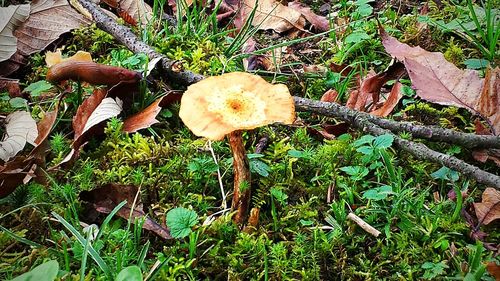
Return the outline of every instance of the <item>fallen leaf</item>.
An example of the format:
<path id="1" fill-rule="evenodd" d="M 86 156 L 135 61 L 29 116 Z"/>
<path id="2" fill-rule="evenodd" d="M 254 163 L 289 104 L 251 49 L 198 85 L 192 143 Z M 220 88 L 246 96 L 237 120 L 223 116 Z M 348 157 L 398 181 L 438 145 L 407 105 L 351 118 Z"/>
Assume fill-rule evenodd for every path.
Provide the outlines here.
<path id="1" fill-rule="evenodd" d="M 91 62 L 93 61 L 90 53 L 83 51 L 77 51 L 77 53 L 70 57 L 64 58 L 63 58 L 62 54 L 61 49 L 57 49 L 57 51 L 55 52 L 47 51 L 45 59 L 47 67 L 50 67 L 58 63 L 68 61 L 87 61 Z"/>
<path id="2" fill-rule="evenodd" d="M 123 126 L 123 131 L 128 133 L 132 133 L 137 131 L 141 129 L 147 128 L 154 124 L 160 122 L 156 118 L 162 108 L 175 101 L 180 101 L 182 95 L 174 93 L 170 93 L 163 97 L 158 99 L 151 104 L 143 110 L 129 117 L 124 121 Z"/>
<path id="3" fill-rule="evenodd" d="M 500 134 L 500 113 L 499 80 L 500 72 L 499 67 L 489 71 L 484 80 L 480 78 L 477 71 L 473 70 L 462 70 L 446 60 L 443 54 L 438 52 L 429 52 L 419 47 L 410 47 L 409 45 L 402 43 L 390 36 L 381 28 L 381 32 L 382 42 L 387 52 L 397 59 L 403 62 L 406 68 L 418 96 L 428 101 L 444 105 L 450 105 L 465 108 L 470 111 L 483 117 L 491 124 L 494 135 Z"/>
<path id="4" fill-rule="evenodd" d="M 111 98 L 104 98 L 101 102 L 95 109 L 89 117 L 87 121 L 84 126 L 82 134 L 102 122 L 111 118 L 119 115 L 122 110 L 122 101 L 118 98 L 115 99 Z"/>
<path id="5" fill-rule="evenodd" d="M 493 161 L 496 165 L 500 167 L 500 149 L 477 149 L 472 152 L 472 154 L 473 158 L 477 161 L 484 163 L 489 160 Z M 475 126 L 475 133 L 478 135 L 491 135 L 492 131 L 484 126 L 480 120 L 475 118 L 474 122 Z"/>
<path id="6" fill-rule="evenodd" d="M 12 113 L 8 115 L 5 121 L 5 130 L 6 132 L 3 140 L 0 144 L 0 157 L 3 161 L 7 161 L 14 156 L 25 147 L 26 143 L 31 143 L 29 144 L 35 145 L 35 139 L 37 138 L 38 134 L 37 126 L 35 120 L 31 117 L 30 113 L 23 111 L 18 111 Z"/>
<path id="7" fill-rule="evenodd" d="M 91 203 L 97 212 L 108 214 L 119 204 L 126 199 L 127 203 L 117 212 L 117 215 L 125 219 L 130 220 L 130 222 L 135 223 L 137 219 L 145 219 L 144 223 L 142 227 L 153 232 L 164 239 L 172 239 L 172 238 L 168 229 L 147 216 L 143 210 L 143 206 L 140 199 L 140 194 L 137 198 L 134 206 L 134 200 L 138 192 L 138 187 L 130 185 L 108 184 L 107 185 L 90 191 L 82 191 L 79 196 L 81 200 Z"/>
<path id="8" fill-rule="evenodd" d="M 19 68 L 27 63 L 27 59 L 17 50 L 15 54 L 7 60 L 6 61 L 0 62 L 0 76 L 6 77 L 10 75 L 19 69 Z"/>
<path id="9" fill-rule="evenodd" d="M 0 198 L 3 198 L 12 193 L 18 186 L 22 184 L 27 173 L 31 168 L 32 164 L 32 160 L 24 156 L 18 156 L 13 159 L 2 166 L 0 166 Z"/>
<path id="10" fill-rule="evenodd" d="M 19 84 L 19 80 L 0 77 L 0 92 L 8 92 L 10 98 L 18 97 L 22 97 L 21 90 Z"/>
<path id="11" fill-rule="evenodd" d="M 48 137 L 57 119 L 58 113 L 58 108 L 56 107 L 53 111 L 45 113 L 44 117 L 37 125 L 38 135 L 34 142 L 36 144 L 30 155 L 41 161 L 45 155 L 45 151 L 46 147 L 45 145 Z"/>
<path id="12" fill-rule="evenodd" d="M 279 33 L 283 33 L 294 29 L 303 30 L 305 24 L 305 20 L 300 13 L 273 0 L 263 0 L 259 1 L 251 0 L 243 0 L 240 14 L 237 16 L 241 22 L 245 22 L 247 20 L 253 9 L 255 9 L 255 13 L 251 24 L 259 29 L 266 30 L 272 29 Z"/>
<path id="13" fill-rule="evenodd" d="M 479 225 L 484 224 L 482 225 L 487 225 L 493 221 L 500 218 L 500 191 L 493 188 L 486 188 L 482 195 L 482 203 L 473 203 L 476 214 L 479 221 Z"/>
<path id="14" fill-rule="evenodd" d="M 73 119 L 74 138 L 71 151 L 66 156 L 57 166 L 50 168 L 53 169 L 68 163 L 77 158 L 82 147 L 88 140 L 91 137 L 102 133 L 104 129 L 104 121 L 117 116 L 122 112 L 122 101 L 118 98 L 105 98 L 107 91 L 104 89 L 96 89 L 93 94 L 82 103 L 77 110 L 76 114 Z"/>
<path id="15" fill-rule="evenodd" d="M 90 24 L 90 21 L 74 10 L 66 0 L 35 0 L 30 3 L 31 11 L 29 17 L 14 33 L 18 40 L 18 49 L 22 55 L 29 55 L 44 49 L 51 43 L 55 41 L 61 35 L 74 29 Z"/>
<path id="16" fill-rule="evenodd" d="M 295 0 L 296 1 L 290 2 L 288 3 L 288 7 L 289 7 L 297 11 L 303 15 L 307 21 L 308 21 L 319 31 L 328 31 L 330 28 L 328 19 L 326 17 L 320 16 L 314 13 L 311 9 L 311 8 L 306 5 Z"/>
<path id="17" fill-rule="evenodd" d="M 0 7 L 0 62 L 7 60 L 15 54 L 17 50 L 17 38 L 13 35 L 14 30 L 24 22 L 28 17 L 30 13 L 30 4 L 25 4 L 23 5 L 11 5 L 7 7 Z"/>
<path id="18" fill-rule="evenodd" d="M 358 99 L 359 94 L 359 90 L 353 90 L 349 93 L 349 97 L 347 101 L 345 106 L 351 109 L 355 109 L 354 108 Z"/>
<path id="19" fill-rule="evenodd" d="M 381 107 L 375 110 L 370 112 L 370 114 L 377 116 L 384 117 L 388 116 L 399 102 L 403 95 L 402 93 L 402 89 L 403 85 L 399 82 L 396 82 L 393 86 L 391 91 L 389 95 L 386 100 Z"/>
<path id="20" fill-rule="evenodd" d="M 486 263 L 486 268 L 488 272 L 491 276 L 495 278 L 495 280 L 500 280 L 500 265 L 493 261 Z"/>
<path id="21" fill-rule="evenodd" d="M 126 12 L 127 15 L 131 16 L 134 21 L 141 24 L 141 26 L 145 26 L 149 23 L 153 16 L 152 13 L 152 8 L 142 0 L 123 0 L 118 2 L 119 5 L 117 10 L 121 11 Z"/>
<path id="22" fill-rule="evenodd" d="M 329 89 L 323 94 L 320 100 L 320 101 L 325 102 L 336 102 L 338 97 L 338 93 L 337 91 L 333 89 Z"/>

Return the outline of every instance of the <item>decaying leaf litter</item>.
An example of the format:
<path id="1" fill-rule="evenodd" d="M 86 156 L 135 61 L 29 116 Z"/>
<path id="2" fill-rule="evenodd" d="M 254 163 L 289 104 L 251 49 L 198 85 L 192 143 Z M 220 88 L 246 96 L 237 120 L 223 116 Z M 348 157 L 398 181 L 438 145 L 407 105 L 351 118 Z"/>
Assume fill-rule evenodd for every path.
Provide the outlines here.
<path id="1" fill-rule="evenodd" d="M 141 1 L 105 1 L 100 7 L 86 0 L 68 1 L 40 1 L 2 8 L 1 72 L 3 132 L 0 173 L 2 204 L 2 258 L 15 257 L 1 272 L 7 280 L 32 268 L 35 277 L 45 259 L 56 260 L 66 268 L 61 277 L 77 274 L 110 279 L 130 274 L 143 278 L 323 279 L 335 276 L 345 280 L 406 278 L 431 279 L 443 276 L 491 280 L 498 275 L 499 260 L 498 201 L 500 157 L 498 75 L 498 8 L 490 1 L 457 3 L 460 8 L 436 0 L 417 4 L 368 1 L 329 3 L 246 1 L 145 3 Z M 178 116 L 182 93 L 207 77 L 245 70 L 290 90 L 297 112 L 294 123 L 268 126 L 229 137 L 229 143 L 240 142 L 240 153 L 231 155 L 227 142 L 211 142 L 191 134 Z M 240 114 L 266 112 L 257 94 L 230 82 L 241 97 L 254 97 L 252 103 L 220 96 L 198 106 L 215 114 L 211 123 L 223 118 L 222 107 Z M 40 228 L 30 235 L 26 215 Z M 224 204 L 226 196 L 233 197 L 232 207 Z M 50 227 L 59 233 L 43 232 Z M 273 96 L 263 87 L 263 95 Z M 113 49 L 96 47 L 101 43 Z M 28 260 L 27 251 L 35 257 Z M 425 39 L 429 44 L 418 46 Z"/>

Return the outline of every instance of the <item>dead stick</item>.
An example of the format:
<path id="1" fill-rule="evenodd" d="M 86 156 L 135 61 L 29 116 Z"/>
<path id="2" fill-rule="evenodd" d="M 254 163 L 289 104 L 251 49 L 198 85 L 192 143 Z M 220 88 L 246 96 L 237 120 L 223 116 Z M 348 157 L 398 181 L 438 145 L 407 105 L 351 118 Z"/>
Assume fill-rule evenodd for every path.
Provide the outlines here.
<path id="1" fill-rule="evenodd" d="M 435 126 L 424 126 L 415 124 L 408 122 L 398 122 L 393 120 L 381 118 L 367 114 L 366 113 L 366 118 L 371 122 L 383 128 L 388 129 L 395 133 L 406 132 L 411 133 L 413 137 L 429 139 L 435 141 L 441 141 L 460 145 L 469 148 L 481 147 L 490 148 L 500 148 L 500 136 L 484 135 L 478 135 L 469 133 L 465 133 L 452 130 Z"/>
<path id="2" fill-rule="evenodd" d="M 181 83 L 185 85 L 190 85 L 204 79 L 204 76 L 188 71 L 182 70 L 182 67 L 178 61 L 174 61 L 169 59 L 155 51 L 153 48 L 143 42 L 128 28 L 119 24 L 110 17 L 104 13 L 102 11 L 97 5 L 88 0 L 78 0 L 83 7 L 89 11 L 98 27 L 112 35 L 116 39 L 134 53 L 144 53 L 151 59 L 161 57 L 162 66 L 168 77 L 178 83 Z"/>
<path id="3" fill-rule="evenodd" d="M 460 172 L 465 175 L 474 178 L 477 182 L 500 189 L 500 176 L 487 172 L 475 166 L 469 164 L 455 157 L 432 150 L 423 144 L 403 139 L 395 135 L 390 131 L 382 128 L 369 121 L 366 113 L 358 112 L 337 104 L 311 100 L 298 97 L 294 97 L 297 110 L 312 112 L 326 116 L 339 118 L 366 132 L 370 133 L 374 135 L 391 134 L 393 137 L 396 145 L 403 150 L 413 155 L 419 159 L 435 162 Z"/>
<path id="4" fill-rule="evenodd" d="M 358 225 L 364 230 L 375 237 L 377 237 L 382 233 L 367 223 L 359 217 L 352 212 L 347 215 L 347 218 L 351 219 L 353 221 Z"/>

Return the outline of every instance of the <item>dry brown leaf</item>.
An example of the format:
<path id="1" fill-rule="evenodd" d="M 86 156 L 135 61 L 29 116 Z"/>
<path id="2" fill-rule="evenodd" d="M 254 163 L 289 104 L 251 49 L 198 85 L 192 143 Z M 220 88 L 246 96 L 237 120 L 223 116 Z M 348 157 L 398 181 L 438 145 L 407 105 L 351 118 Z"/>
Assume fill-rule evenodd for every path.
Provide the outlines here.
<path id="1" fill-rule="evenodd" d="M 103 88 L 94 90 L 93 94 L 82 102 L 82 103 L 78 108 L 73 120 L 74 140 L 78 139 L 82 134 L 86 123 L 92 113 L 102 101 L 106 95 L 107 91 Z"/>
<path id="2" fill-rule="evenodd" d="M 141 129 L 147 128 L 154 124 L 160 122 L 155 118 L 161 110 L 160 103 L 163 98 L 159 98 L 150 105 L 140 112 L 126 119 L 123 124 L 123 131 L 125 132 L 132 133 L 137 131 Z"/>
<path id="3" fill-rule="evenodd" d="M 388 116 L 396 106 L 403 95 L 402 92 L 402 86 L 403 86 L 400 82 L 396 82 L 393 86 L 391 91 L 389 95 L 386 100 L 381 107 L 375 110 L 370 112 L 370 114 L 377 116 L 384 117 Z"/>
<path id="4" fill-rule="evenodd" d="M 45 175 L 40 173 L 40 166 L 44 166 L 45 160 L 45 156 L 46 140 L 57 117 L 57 107 L 54 111 L 46 113 L 44 118 L 37 125 L 39 134 L 37 138 L 34 140 L 35 146 L 28 157 L 24 156 L 17 156 L 0 167 L 0 198 L 3 198 L 13 192 L 19 185 L 28 183 L 37 173 L 37 182 L 42 182 Z"/>
<path id="5" fill-rule="evenodd" d="M 473 70 L 462 70 L 446 60 L 443 54 L 438 52 L 429 52 L 419 47 L 410 47 L 409 45 L 402 43 L 390 36 L 381 28 L 382 42 L 387 52 L 399 60 L 403 62 L 408 72 L 413 85 L 417 90 L 417 95 L 423 99 L 432 102 L 444 105 L 451 105 L 464 108 L 485 118 L 491 126 L 495 135 L 500 134 L 500 113 L 499 82 L 500 71 L 498 68 L 491 70 L 485 79 L 480 78 L 477 71 Z"/>
<path id="6" fill-rule="evenodd" d="M 22 97 L 21 90 L 19 84 L 19 80 L 0 77 L 0 92 L 8 92 L 10 98 L 18 97 Z"/>
<path id="7" fill-rule="evenodd" d="M 320 100 L 320 101 L 325 102 L 336 102 L 338 97 L 338 93 L 337 91 L 333 89 L 329 89 L 323 94 Z"/>
<path id="8" fill-rule="evenodd" d="M 359 94 L 359 90 L 353 90 L 349 93 L 349 97 L 347 101 L 345 106 L 351 109 L 355 109 L 354 108 L 358 99 Z"/>
<path id="9" fill-rule="evenodd" d="M 7 60 L 15 54 L 17 50 L 17 38 L 13 35 L 14 30 L 24 22 L 28 17 L 30 13 L 30 7 L 28 3 L 23 5 L 13 5 L 6 7 L 0 7 L 0 62 Z"/>
<path id="10" fill-rule="evenodd" d="M 482 203 L 474 203 L 474 208 L 478 219 L 480 224 L 487 225 L 493 221 L 500 218 L 500 191 L 493 188 L 486 188 L 482 195 Z"/>
<path id="11" fill-rule="evenodd" d="M 132 17 L 135 22 L 141 24 L 142 27 L 149 23 L 153 16 L 152 13 L 152 8 L 142 0 L 123 0 L 119 2 L 119 9 L 125 12 Z"/>
<path id="12" fill-rule="evenodd" d="M 31 12 L 29 17 L 14 33 L 18 40 L 18 50 L 24 55 L 29 55 L 44 49 L 52 42 L 59 38 L 60 35 L 73 29 L 88 25 L 90 21 L 77 12 L 70 6 L 66 0 L 34 0 L 31 4 Z"/>
<path id="13" fill-rule="evenodd" d="M 290 2 L 288 3 L 288 7 L 289 7 L 297 11 L 303 15 L 307 21 L 308 21 L 319 31 L 328 31 L 330 28 L 328 19 L 326 17 L 315 14 L 311 9 L 311 8 L 306 5 L 295 0 L 296 1 Z"/>
<path id="14" fill-rule="evenodd" d="M 6 61 L 0 62 L 0 76 L 6 77 L 18 70 L 19 68 L 27 63 L 27 59 L 17 50 L 15 54 L 8 60 Z"/>
<path id="15" fill-rule="evenodd" d="M 123 131 L 128 133 L 132 133 L 137 131 L 141 129 L 147 128 L 154 124 L 160 122 L 156 118 L 162 108 L 170 104 L 175 101 L 180 101 L 182 96 L 182 95 L 174 93 L 170 93 L 163 97 L 158 99 L 151 104 L 143 110 L 127 118 L 123 123 Z"/>
<path id="16" fill-rule="evenodd" d="M 22 184 L 27 172 L 31 169 L 32 165 L 33 165 L 31 159 L 24 156 L 18 156 L 13 159 L 5 164 L 4 166 L 0 166 L 0 198 L 4 198 L 15 190 L 15 188 Z"/>
<path id="17" fill-rule="evenodd" d="M 83 129 L 82 134 L 102 122 L 111 118 L 119 115 L 122 110 L 122 101 L 118 98 L 115 99 L 111 98 L 104 98 L 101 102 L 95 109 L 89 117 Z"/>
<path id="18" fill-rule="evenodd" d="M 488 272 L 491 276 L 495 278 L 495 280 L 500 280 L 500 265 L 493 261 L 486 263 L 486 268 Z"/>
<path id="19" fill-rule="evenodd" d="M 273 0 L 262 0 L 258 1 L 252 0 L 243 0 L 240 16 L 238 16 L 243 23 L 244 23 L 254 8 L 256 8 L 254 17 L 252 21 L 252 25 L 258 27 L 258 29 L 267 30 L 271 29 L 281 33 L 295 29 L 296 30 L 303 30 L 305 24 L 305 20 L 300 13 Z"/>
<path id="20" fill-rule="evenodd" d="M 35 139 L 37 138 L 38 134 L 37 126 L 35 121 L 28 112 L 24 111 L 18 111 L 12 113 L 8 115 L 5 121 L 6 122 L 5 129 L 6 132 L 3 140 L 0 144 L 0 157 L 3 161 L 7 161 L 14 156 L 25 147 L 26 143 L 31 143 L 29 144 L 35 145 Z"/>
<path id="21" fill-rule="evenodd" d="M 108 214 L 119 204 L 126 199 L 127 203 L 117 212 L 117 215 L 125 219 L 130 219 L 130 222 L 135 223 L 137 218 L 145 218 L 142 228 L 152 231 L 159 236 L 165 239 L 171 239 L 170 233 L 168 229 L 147 216 L 143 209 L 143 204 L 141 203 L 140 196 L 138 196 L 134 206 L 133 204 L 139 189 L 135 186 L 130 185 L 108 184 L 104 186 L 90 191 L 82 191 L 79 196 L 84 201 L 91 203 L 97 212 Z"/>
<path id="22" fill-rule="evenodd" d="M 80 105 L 73 119 L 73 129 L 75 133 L 72 145 L 72 149 L 68 154 L 55 168 L 61 165 L 63 165 L 77 158 L 82 147 L 88 140 L 92 136 L 103 132 L 104 121 L 117 116 L 122 110 L 122 101 L 118 98 L 105 98 L 107 91 L 104 89 L 96 89 L 93 94 Z"/>

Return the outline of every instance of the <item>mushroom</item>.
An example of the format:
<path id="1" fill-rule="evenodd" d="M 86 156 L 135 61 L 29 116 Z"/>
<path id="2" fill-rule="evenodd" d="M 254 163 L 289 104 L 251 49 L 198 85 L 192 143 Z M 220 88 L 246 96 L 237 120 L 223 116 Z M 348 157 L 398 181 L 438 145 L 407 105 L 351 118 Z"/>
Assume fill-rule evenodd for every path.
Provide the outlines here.
<path id="1" fill-rule="evenodd" d="M 181 105 L 179 115 L 183 122 L 195 135 L 213 140 L 222 140 L 227 134 L 233 157 L 234 187 L 232 209 L 237 211 L 234 218 L 235 223 L 241 224 L 246 218 L 251 197 L 249 164 L 242 138 L 242 131 L 251 129 L 277 122 L 291 125 L 295 119 L 295 110 L 294 101 L 286 86 L 282 84 L 272 85 L 259 76 L 242 72 L 235 72 L 207 78 L 188 87 L 181 100 Z"/>

